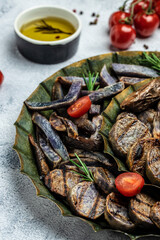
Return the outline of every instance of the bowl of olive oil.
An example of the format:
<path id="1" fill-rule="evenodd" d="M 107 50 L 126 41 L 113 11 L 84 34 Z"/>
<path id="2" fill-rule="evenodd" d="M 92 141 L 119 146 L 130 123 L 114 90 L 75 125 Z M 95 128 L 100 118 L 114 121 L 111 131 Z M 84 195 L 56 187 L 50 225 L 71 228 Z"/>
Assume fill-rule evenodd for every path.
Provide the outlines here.
<path id="1" fill-rule="evenodd" d="M 77 15 L 71 11 L 67 9 L 59 7 L 51 6 L 38 6 L 26 10 L 19 14 L 16 19 L 14 25 L 17 46 L 22 55 L 28 59 L 35 62 L 45 64 L 52 64 L 62 62 L 72 57 L 76 52 L 78 48 L 79 41 L 81 30 L 81 23 Z"/>

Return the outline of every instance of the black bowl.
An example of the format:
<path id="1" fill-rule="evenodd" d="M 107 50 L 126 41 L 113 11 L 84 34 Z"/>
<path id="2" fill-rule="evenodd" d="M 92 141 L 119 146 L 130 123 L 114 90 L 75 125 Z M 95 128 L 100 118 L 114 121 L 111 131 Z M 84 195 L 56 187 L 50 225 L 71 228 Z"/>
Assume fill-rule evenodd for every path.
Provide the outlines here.
<path id="1" fill-rule="evenodd" d="M 80 35 L 81 31 L 81 23 L 77 15 L 71 11 L 63 8 L 51 6 L 38 6 L 24 11 L 18 15 L 15 21 L 14 27 L 16 36 L 16 40 L 17 46 L 22 55 L 28 59 L 35 62 L 45 64 L 50 64 L 62 62 L 72 57 L 76 52 L 78 48 Z M 70 22 L 75 27 L 76 31 L 70 36 L 64 39 L 55 41 L 40 41 L 32 39 L 23 35 L 20 31 L 22 25 L 26 23 L 31 21 L 50 16 L 62 18 Z"/>

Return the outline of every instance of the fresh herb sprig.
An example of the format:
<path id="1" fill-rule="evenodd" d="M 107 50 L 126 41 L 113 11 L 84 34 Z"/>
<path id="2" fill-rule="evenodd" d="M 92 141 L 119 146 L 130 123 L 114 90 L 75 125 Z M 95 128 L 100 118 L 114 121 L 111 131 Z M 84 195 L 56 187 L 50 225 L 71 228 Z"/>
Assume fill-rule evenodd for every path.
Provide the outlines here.
<path id="1" fill-rule="evenodd" d="M 81 166 L 71 159 L 69 159 L 72 163 L 80 169 L 84 174 L 78 173 L 80 172 L 72 171 L 83 177 L 83 179 L 81 180 L 89 181 L 93 182 L 94 180 L 93 174 L 92 174 L 91 170 L 89 170 L 84 162 L 82 162 L 82 161 L 76 153 L 75 154 L 75 155 L 80 163 L 81 165 Z"/>
<path id="2" fill-rule="evenodd" d="M 147 66 L 156 70 L 160 73 L 160 59 L 153 53 L 152 52 L 150 57 L 146 52 L 143 52 L 143 58 L 138 61 L 141 63 L 147 65 Z"/>
<path id="3" fill-rule="evenodd" d="M 86 78 L 84 74 L 83 75 L 84 80 L 89 91 L 93 91 L 94 89 L 95 84 L 97 79 L 99 75 L 99 73 L 96 73 L 96 76 L 95 73 L 90 74 L 92 73 L 90 72 L 89 71 L 88 78 L 89 79 Z M 95 90 L 99 90 L 98 89 L 100 86 L 99 84 Z M 94 76 L 95 74 L 95 78 Z"/>
<path id="4" fill-rule="evenodd" d="M 69 32 L 65 32 L 59 29 L 60 28 L 55 28 L 50 25 L 43 19 L 41 20 L 41 24 L 36 24 L 35 31 L 36 32 L 42 32 L 44 34 L 55 34 L 59 33 L 59 34 L 61 33 L 70 35 L 73 34 Z"/>

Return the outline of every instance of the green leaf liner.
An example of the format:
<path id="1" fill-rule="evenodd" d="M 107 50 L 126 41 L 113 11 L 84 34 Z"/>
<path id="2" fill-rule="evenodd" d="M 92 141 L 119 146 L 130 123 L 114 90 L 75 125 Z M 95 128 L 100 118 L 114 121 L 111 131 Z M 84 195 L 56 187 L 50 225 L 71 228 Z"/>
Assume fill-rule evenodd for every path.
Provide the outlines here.
<path id="1" fill-rule="evenodd" d="M 21 112 L 16 122 L 15 121 L 16 133 L 15 142 L 13 147 L 16 151 L 19 157 L 20 161 L 21 168 L 21 172 L 29 177 L 33 183 L 36 189 L 37 195 L 49 199 L 55 203 L 59 208 L 64 216 L 68 216 L 77 217 L 81 219 L 87 223 L 92 226 L 93 230 L 96 232 L 102 230 L 112 231 L 119 232 L 123 233 L 133 240 L 137 239 L 143 236 L 156 236 L 160 237 L 160 233 L 156 233 L 151 232 L 147 234 L 142 232 L 136 232 L 132 235 L 118 230 L 111 229 L 107 222 L 103 219 L 99 219 L 95 221 L 90 220 L 79 217 L 73 214 L 65 200 L 59 199 L 56 195 L 51 193 L 46 187 L 40 179 L 38 173 L 34 157 L 28 138 L 28 134 L 34 135 L 34 127 L 31 118 L 32 112 L 27 109 L 25 105 L 23 105 Z M 114 53 L 105 54 L 93 57 L 77 62 L 66 67 L 57 72 L 48 78 L 40 84 L 27 100 L 41 102 L 50 101 L 51 99 L 52 88 L 55 81 L 58 76 L 83 76 L 83 74 L 87 75 L 89 71 L 94 72 L 99 72 L 105 63 L 109 72 L 112 72 L 111 67 L 111 63 L 115 62 L 133 64 L 139 64 L 138 60 L 143 52 L 118 52 Z M 119 105 L 126 96 L 134 91 L 141 86 L 137 85 L 133 87 L 135 88 L 129 87 L 123 91 L 123 94 L 119 94 L 112 99 L 111 102 L 107 99 L 104 105 L 105 107 L 108 106 L 104 111 L 103 116 L 103 124 L 101 129 L 101 133 L 103 137 L 105 145 L 104 152 L 105 152 L 114 158 L 120 171 L 125 171 L 126 169 L 123 163 L 113 155 L 113 153 L 108 143 L 107 139 L 109 131 L 114 123 L 117 115 L 121 112 Z M 151 185 L 146 187 L 150 191 L 154 189 L 154 192 L 160 193 L 160 189 L 156 186 Z M 41 113 L 48 118 L 52 111 L 45 111 Z M 154 53 L 158 56 L 160 56 L 160 53 Z"/>

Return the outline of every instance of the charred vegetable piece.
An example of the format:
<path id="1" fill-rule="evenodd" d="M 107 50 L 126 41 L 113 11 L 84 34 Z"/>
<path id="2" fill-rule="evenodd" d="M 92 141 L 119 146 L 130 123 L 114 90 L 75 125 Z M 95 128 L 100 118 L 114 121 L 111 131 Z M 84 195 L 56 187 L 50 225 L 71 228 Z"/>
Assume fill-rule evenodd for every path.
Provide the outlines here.
<path id="1" fill-rule="evenodd" d="M 96 130 L 94 134 L 92 135 L 91 135 L 90 139 L 92 139 L 96 142 L 99 143 L 97 142 L 102 142 L 102 137 L 99 133 L 102 123 L 103 117 L 100 115 L 96 115 L 98 116 L 94 116 L 92 119 L 93 124 L 95 124 L 96 128 Z"/>
<path id="2" fill-rule="evenodd" d="M 70 158 L 71 157 L 74 157 L 76 152 L 81 159 L 85 158 L 92 159 L 93 159 L 109 167 L 113 166 L 113 164 L 110 159 L 103 155 L 102 153 L 98 152 L 90 152 L 79 149 L 74 149 L 73 151 L 69 153 Z"/>
<path id="3" fill-rule="evenodd" d="M 80 118 L 75 119 L 74 122 L 78 128 L 90 134 L 93 134 L 96 130 L 96 128 L 95 124 L 90 121 L 90 120 L 80 117 Z"/>
<path id="4" fill-rule="evenodd" d="M 81 88 L 81 82 L 76 81 L 78 82 L 73 82 L 71 86 L 67 95 L 62 99 L 57 100 L 49 102 L 33 102 L 25 101 L 26 106 L 30 109 L 33 110 L 41 111 L 42 110 L 47 110 L 52 109 L 61 108 L 72 105 L 78 98 L 80 94 Z"/>
<path id="5" fill-rule="evenodd" d="M 96 102 L 105 98 L 110 97 L 120 92 L 124 89 L 124 83 L 120 82 L 119 82 L 117 83 L 116 83 L 112 85 L 104 87 L 105 88 L 100 88 L 100 89 L 95 91 L 92 93 L 91 93 L 88 95 L 92 103 Z"/>
<path id="6" fill-rule="evenodd" d="M 46 159 L 44 154 L 39 146 L 34 140 L 33 136 L 31 135 L 27 136 L 29 137 L 29 140 L 30 142 L 34 148 L 36 156 L 36 160 L 39 173 L 40 176 L 43 177 L 47 175 L 50 171 L 50 170 L 46 162 Z"/>
<path id="7" fill-rule="evenodd" d="M 148 195 L 144 193 L 140 193 L 135 196 L 135 197 L 130 200 L 129 210 L 129 214 L 133 222 L 135 222 L 136 225 L 141 228 L 152 228 L 154 225 L 150 218 L 150 212 L 151 208 L 155 202 L 155 200 L 151 197 Z"/>
<path id="8" fill-rule="evenodd" d="M 146 125 L 149 129 L 152 134 L 153 127 L 153 123 L 154 119 L 156 113 L 154 109 L 148 109 L 148 110 L 141 112 L 143 113 L 138 114 L 138 119 Z"/>
<path id="9" fill-rule="evenodd" d="M 160 100 L 157 105 L 157 111 L 160 112 Z"/>
<path id="10" fill-rule="evenodd" d="M 40 133 L 38 137 L 39 144 L 43 152 L 47 158 L 48 160 L 48 162 L 52 169 L 56 167 L 61 161 L 61 157 L 55 152 L 45 138 L 44 139 Z"/>
<path id="11" fill-rule="evenodd" d="M 104 214 L 105 218 L 112 228 L 120 230 L 129 232 L 134 230 L 135 226 L 135 225 L 131 220 L 128 213 L 128 199 L 119 194 L 112 192 L 107 196 L 106 201 L 105 213 Z"/>
<path id="12" fill-rule="evenodd" d="M 62 120 L 62 118 L 58 116 L 55 112 L 53 112 L 50 117 L 49 120 L 50 123 L 53 128 L 58 131 L 64 131 L 62 132 L 66 131 L 66 127 Z"/>
<path id="13" fill-rule="evenodd" d="M 34 113 L 32 117 L 32 121 L 41 129 L 46 136 L 50 143 L 53 148 L 58 155 L 64 160 L 68 160 L 69 158 L 69 156 L 66 148 L 62 142 L 59 136 L 56 132 L 51 126 L 51 125 L 47 119 L 43 116 L 38 113 Z"/>
<path id="14" fill-rule="evenodd" d="M 99 168 L 95 168 L 94 175 L 93 173 L 95 183 L 99 188 L 100 189 L 106 194 L 108 194 L 113 191 L 115 190 L 115 178 L 107 169 Z"/>
<path id="15" fill-rule="evenodd" d="M 85 96 L 90 95 L 88 94 L 95 92 L 93 91 L 85 90 L 81 90 L 81 96 Z"/>
<path id="16" fill-rule="evenodd" d="M 97 115 L 92 118 L 92 122 L 96 125 L 97 129 L 96 129 L 99 133 L 99 131 L 101 127 L 103 117 L 101 115 Z"/>
<path id="17" fill-rule="evenodd" d="M 153 134 L 154 138 L 160 139 L 160 111 L 156 113 L 154 118 L 153 125 Z"/>
<path id="18" fill-rule="evenodd" d="M 79 136 L 75 139 L 71 138 L 67 136 L 64 136 L 64 140 L 67 146 L 73 148 L 83 149 L 89 151 L 99 151 L 103 149 L 103 143 L 102 141 L 98 141 L 94 139 L 87 138 Z"/>
<path id="19" fill-rule="evenodd" d="M 64 164 L 60 164 L 59 168 L 64 170 L 67 171 L 73 171 L 78 172 L 78 170 L 81 174 L 82 172 L 77 169 L 79 168 L 74 165 L 70 165 L 70 161 L 67 162 L 64 163 L 66 164 L 62 163 Z"/>
<path id="20" fill-rule="evenodd" d="M 57 81 L 64 85 L 69 86 L 74 82 L 78 82 L 77 81 L 81 82 L 83 88 L 86 87 L 86 84 L 83 77 L 79 77 L 73 76 L 61 77 L 61 76 L 57 78 L 56 81 Z M 99 83 L 99 78 L 97 78 L 95 84 L 96 87 Z M 86 78 L 87 82 L 89 78 L 87 76 Z M 93 76 L 93 80 L 94 82 L 94 78 Z"/>
<path id="21" fill-rule="evenodd" d="M 150 68 L 142 66 L 136 65 L 124 64 L 116 63 L 112 63 L 112 67 L 116 74 L 120 76 L 120 75 L 124 76 L 135 77 L 157 77 L 159 76 L 156 71 Z"/>
<path id="22" fill-rule="evenodd" d="M 92 176 L 96 168 L 101 166 L 102 165 L 94 160 L 90 159 L 88 162 L 87 158 L 85 161 L 85 159 L 81 159 L 84 161 L 82 162 L 86 164 L 87 168 L 92 174 Z M 67 171 L 70 170 L 68 171 L 73 171 L 80 175 L 83 174 L 84 176 L 84 172 L 74 165 L 70 165 L 69 161 L 68 163 L 67 161 L 66 164 L 61 164 L 60 169 L 63 169 Z M 70 159 L 72 160 L 78 164 L 79 164 L 79 163 L 75 157 L 74 159 Z M 89 181 L 91 180 L 87 180 L 84 178 L 81 180 L 85 181 Z M 90 165 L 90 164 L 93 166 L 87 166 L 87 164 Z"/>
<path id="23" fill-rule="evenodd" d="M 146 172 L 147 176 L 151 182 L 152 183 L 160 186 L 160 140 L 159 142 L 157 138 L 156 141 L 157 139 L 157 146 L 154 147 L 150 149 L 150 151 L 148 152 L 146 164 Z"/>
<path id="24" fill-rule="evenodd" d="M 158 228 L 160 228 L 160 202 L 156 202 L 152 207 L 150 213 L 150 217 L 151 219 Z"/>
<path id="25" fill-rule="evenodd" d="M 101 167 L 104 165 L 96 159 L 93 158 L 81 157 L 82 162 L 84 162 L 87 167 L 88 168 L 93 167 L 91 168 Z M 59 164 L 59 168 L 63 169 L 74 170 L 76 169 L 76 171 L 78 170 L 79 172 L 79 169 L 74 165 L 73 165 L 71 161 L 64 161 L 66 162 L 62 162 Z M 78 164 L 80 163 L 78 161 L 77 158 L 71 158 L 71 160 L 72 160 Z"/>
<path id="26" fill-rule="evenodd" d="M 52 100 L 54 100 L 63 99 L 64 97 L 63 90 L 61 84 L 59 82 L 55 82 L 54 86 L 53 84 L 52 93 Z"/>
<path id="27" fill-rule="evenodd" d="M 45 178 L 45 185 L 53 192 L 57 194 L 58 194 L 63 197 L 67 197 L 68 194 L 70 189 L 74 187 L 77 184 L 82 181 L 82 178 L 77 174 L 71 171 L 67 171 L 60 169 L 55 169 L 49 173 Z"/>
<path id="28" fill-rule="evenodd" d="M 93 116 L 98 115 L 100 115 L 100 107 L 102 106 L 98 105 L 92 104 L 89 110 L 89 114 Z"/>
<path id="29" fill-rule="evenodd" d="M 122 76 L 122 78 L 121 76 L 119 80 L 125 84 L 126 85 L 134 85 L 134 84 L 142 81 L 146 79 L 147 78 L 143 78 L 131 77 Z"/>
<path id="30" fill-rule="evenodd" d="M 78 130 L 76 125 L 70 120 L 66 118 L 63 118 L 63 121 L 66 127 L 67 131 L 67 133 L 68 137 L 75 138 L 79 137 L 78 136 Z"/>
<path id="31" fill-rule="evenodd" d="M 83 119 L 88 119 L 88 113 L 86 113 L 79 118 Z"/>
<path id="32" fill-rule="evenodd" d="M 100 83 L 102 87 L 106 87 L 105 86 L 116 84 L 115 83 L 118 81 L 112 77 L 109 73 L 107 69 L 105 63 L 100 73 Z"/>
<path id="33" fill-rule="evenodd" d="M 148 108 L 154 103 L 160 99 L 160 78 L 159 78 L 152 80 L 152 81 L 144 87 L 139 89 L 138 91 L 134 92 L 127 97 L 121 104 L 121 108 L 124 109 L 130 110 L 134 112 L 139 112 L 143 111 Z"/>
<path id="34" fill-rule="evenodd" d="M 127 120 L 132 119 L 136 120 L 137 118 L 135 114 L 128 112 L 123 112 L 121 113 L 117 116 L 116 121 L 120 120 L 124 118 L 128 118 L 129 119 Z"/>
<path id="35" fill-rule="evenodd" d="M 101 216 L 104 212 L 105 204 L 105 198 L 97 191 L 93 182 L 84 182 L 86 181 L 79 183 L 71 189 L 68 195 L 68 200 L 71 207 L 78 215 L 88 218 L 92 219 L 96 219 Z"/>
<path id="36" fill-rule="evenodd" d="M 76 81 L 81 82 L 82 86 L 85 86 L 85 82 L 83 78 L 83 77 L 72 76 L 68 76 L 62 77 L 64 76 L 59 76 L 58 78 L 57 76 L 56 82 L 58 82 L 64 85 L 65 86 L 66 85 L 67 86 L 71 86 L 73 82 L 78 82 Z"/>
<path id="37" fill-rule="evenodd" d="M 139 139 L 142 138 L 149 138 L 152 136 L 151 135 L 147 126 L 137 119 L 137 117 L 133 114 L 127 113 L 123 113 L 119 115 L 116 122 L 112 127 L 109 133 L 109 140 L 111 144 L 113 149 L 117 155 L 124 157 L 126 157 L 128 152 L 133 144 Z"/>
<path id="38" fill-rule="evenodd" d="M 113 167 L 115 165 L 115 161 L 113 161 L 113 157 L 112 159 L 109 155 L 106 154 L 106 155 L 101 154 L 103 153 L 98 152 L 94 152 L 94 154 L 98 157 L 98 161 L 99 161 L 103 164 L 108 167 Z"/>
<path id="39" fill-rule="evenodd" d="M 102 122 L 102 117 L 103 116 L 99 115 L 95 117 L 94 116 L 93 122 L 96 126 L 96 130 L 94 134 L 89 138 L 87 138 L 79 136 L 75 139 L 65 136 L 64 137 L 65 142 L 67 146 L 74 148 L 82 149 L 90 151 L 98 151 L 102 149 L 103 147 L 103 141 L 101 135 L 99 134 L 99 130 L 101 126 Z"/>
<path id="40" fill-rule="evenodd" d="M 130 171 L 139 173 L 140 174 L 143 176 L 145 176 L 146 168 L 147 155 L 150 150 L 156 145 L 157 145 L 157 143 L 156 139 L 152 138 L 147 138 L 149 139 L 140 139 L 134 144 L 133 144 L 129 150 L 127 157 L 127 164 L 129 168 Z"/>
<path id="41" fill-rule="evenodd" d="M 59 116 L 54 112 L 53 112 L 50 117 L 49 121 L 54 129 L 58 131 L 67 131 L 68 136 L 71 137 L 76 138 L 78 135 L 78 130 L 76 125 L 70 120 L 66 118 Z"/>

